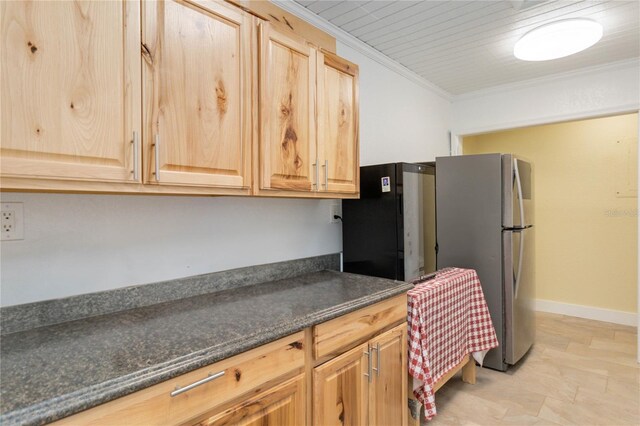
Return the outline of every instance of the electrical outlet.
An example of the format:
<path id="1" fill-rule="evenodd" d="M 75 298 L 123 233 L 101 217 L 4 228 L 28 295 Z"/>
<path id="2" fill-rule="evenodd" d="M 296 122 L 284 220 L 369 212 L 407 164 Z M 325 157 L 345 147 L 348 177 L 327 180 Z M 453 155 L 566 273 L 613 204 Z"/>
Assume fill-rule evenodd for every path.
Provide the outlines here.
<path id="1" fill-rule="evenodd" d="M 23 221 L 23 203 L 13 203 L 7 202 L 1 204 L 1 212 L 0 219 L 1 223 L 0 234 L 0 240 L 4 241 L 17 240 L 21 240 L 24 238 Z"/>
<path id="2" fill-rule="evenodd" d="M 339 223 L 341 220 L 335 216 L 337 216 L 341 217 L 341 204 L 337 203 L 335 203 L 330 205 L 330 219 L 329 223 Z"/>

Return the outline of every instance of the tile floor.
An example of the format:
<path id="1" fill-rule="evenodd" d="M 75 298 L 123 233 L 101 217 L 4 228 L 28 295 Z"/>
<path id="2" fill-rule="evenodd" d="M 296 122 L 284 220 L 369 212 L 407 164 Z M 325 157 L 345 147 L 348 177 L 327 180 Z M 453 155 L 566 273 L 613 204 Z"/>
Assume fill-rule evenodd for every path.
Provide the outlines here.
<path id="1" fill-rule="evenodd" d="M 477 369 L 477 385 L 462 384 L 460 377 L 456 376 L 435 394 L 438 414 L 433 420 L 422 424 L 427 426 L 451 425 L 640 425 L 640 368 L 636 356 L 636 328 L 554 314 L 538 313 L 536 318 L 537 330 L 536 343 L 522 361 L 506 373 L 502 373 L 487 369 Z"/>

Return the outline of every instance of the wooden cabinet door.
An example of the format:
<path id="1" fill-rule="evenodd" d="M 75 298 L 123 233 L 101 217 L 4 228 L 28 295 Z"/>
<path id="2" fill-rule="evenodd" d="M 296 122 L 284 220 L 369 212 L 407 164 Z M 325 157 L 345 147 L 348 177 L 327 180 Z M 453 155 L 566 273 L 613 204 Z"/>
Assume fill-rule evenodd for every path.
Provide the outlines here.
<path id="1" fill-rule="evenodd" d="M 318 157 L 320 168 L 320 191 L 347 193 L 359 193 L 359 158 L 358 135 L 359 130 L 358 119 L 358 66 L 328 52 L 318 52 L 317 88 L 318 110 L 317 114 L 318 126 Z"/>
<path id="2" fill-rule="evenodd" d="M 251 18 L 246 13 L 213 0 L 194 0 L 190 2 L 167 0 L 155 2 L 143 2 L 143 38 L 145 110 L 145 174 L 147 182 L 152 183 L 241 188 L 249 186 L 251 125 Z"/>
<path id="3" fill-rule="evenodd" d="M 315 108 L 316 76 L 316 51 L 294 35 L 286 35 L 277 31 L 267 23 L 262 23 L 260 29 L 260 150 L 259 154 L 260 176 L 260 189 L 271 189 L 309 191 L 316 191 L 316 161 Z"/>
<path id="4" fill-rule="evenodd" d="M 378 425 L 382 426 L 393 425 L 407 425 L 407 325 L 404 323 L 384 333 L 371 341 L 370 346 L 372 355 L 373 372 L 369 395 L 370 411 L 370 419 L 369 424 L 373 426 Z"/>
<path id="5" fill-rule="evenodd" d="M 0 6 L 1 34 L 1 118 L 0 163 L 3 176 L 106 181 L 135 181 L 134 171 L 140 158 L 137 141 L 140 134 L 140 1 L 74 1 L 56 2 L 34 1 L 1 1 Z"/>
<path id="6" fill-rule="evenodd" d="M 217 426 L 230 425 L 253 426 L 297 426 L 305 424 L 305 396 L 304 375 L 300 375 L 266 391 L 233 406 L 222 412 L 198 423 L 201 426 Z"/>
<path id="7" fill-rule="evenodd" d="M 320 426 L 336 425 L 345 426 L 350 425 L 357 426 L 367 424 L 368 402 L 367 398 L 368 386 L 368 344 L 363 344 L 315 368 L 314 373 L 313 393 L 314 401 L 313 424 Z"/>

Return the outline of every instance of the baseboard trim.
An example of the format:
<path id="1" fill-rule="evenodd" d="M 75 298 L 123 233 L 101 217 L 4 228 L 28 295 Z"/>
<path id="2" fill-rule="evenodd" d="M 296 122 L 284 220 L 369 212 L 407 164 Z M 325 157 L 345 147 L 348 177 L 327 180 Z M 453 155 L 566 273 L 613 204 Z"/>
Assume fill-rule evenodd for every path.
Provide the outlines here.
<path id="1" fill-rule="evenodd" d="M 538 311 L 559 314 L 570 316 L 607 322 L 637 327 L 638 325 L 638 316 L 636 313 L 606 309 L 588 306 L 564 303 L 541 299 L 536 299 L 534 302 L 534 309 Z"/>

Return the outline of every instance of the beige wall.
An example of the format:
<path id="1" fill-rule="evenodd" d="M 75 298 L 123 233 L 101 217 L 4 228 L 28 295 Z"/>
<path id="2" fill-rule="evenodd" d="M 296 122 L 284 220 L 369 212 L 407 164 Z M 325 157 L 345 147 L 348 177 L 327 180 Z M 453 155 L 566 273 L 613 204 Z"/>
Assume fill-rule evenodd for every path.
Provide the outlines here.
<path id="1" fill-rule="evenodd" d="M 467 137 L 463 138 L 463 153 L 468 154 L 497 152 L 518 154 L 533 161 L 535 173 L 534 184 L 536 230 L 536 298 L 553 301 L 628 312 L 637 312 L 637 150 L 638 114 L 618 116 L 533 127 Z"/>

